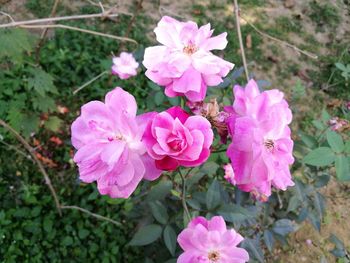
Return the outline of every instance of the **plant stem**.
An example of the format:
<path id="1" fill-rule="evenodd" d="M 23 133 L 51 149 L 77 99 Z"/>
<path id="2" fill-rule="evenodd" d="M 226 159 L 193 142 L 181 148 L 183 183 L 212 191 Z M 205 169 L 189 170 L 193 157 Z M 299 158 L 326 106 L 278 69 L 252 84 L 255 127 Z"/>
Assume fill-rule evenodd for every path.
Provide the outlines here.
<path id="1" fill-rule="evenodd" d="M 186 202 L 186 180 L 182 173 L 180 169 L 179 170 L 178 169 L 180 176 L 182 180 L 182 203 L 184 210 L 185 213 L 189 221 L 191 220 L 191 216 L 188 209 Z"/>
<path id="2" fill-rule="evenodd" d="M 239 40 L 240 47 L 243 64 L 247 81 L 248 83 L 249 81 L 249 74 L 246 59 L 245 55 L 244 48 L 241 31 L 240 24 L 239 12 L 238 1 L 236 0 L 234 0 L 234 9 L 236 21 L 236 27 Z"/>

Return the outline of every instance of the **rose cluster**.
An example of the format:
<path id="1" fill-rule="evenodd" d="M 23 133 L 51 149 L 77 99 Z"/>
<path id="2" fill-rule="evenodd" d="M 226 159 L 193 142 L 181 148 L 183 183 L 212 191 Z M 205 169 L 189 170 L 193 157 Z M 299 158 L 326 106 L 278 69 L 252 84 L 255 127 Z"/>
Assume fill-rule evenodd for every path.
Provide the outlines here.
<path id="1" fill-rule="evenodd" d="M 80 115 L 73 123 L 71 128 L 73 145 L 77 150 L 74 159 L 79 169 L 80 180 L 86 183 L 96 182 L 99 192 L 114 198 L 128 198 L 135 190 L 142 180 L 155 180 L 160 177 L 163 171 L 174 171 L 180 167 L 195 167 L 201 165 L 209 158 L 214 137 L 213 129 L 219 134 L 222 143 L 226 143 L 228 137 L 232 139 L 227 152 L 232 164 L 225 165 L 225 179 L 243 191 L 251 192 L 259 201 L 266 201 L 271 194 L 271 186 L 284 190 L 293 184 L 288 166 L 293 163 L 292 150 L 293 146 L 288 125 L 293 117 L 282 92 L 275 90 L 260 92 L 254 80 L 249 81 L 246 87 L 234 86 L 234 106 L 228 106 L 221 112 L 215 99 L 208 103 L 204 101 L 208 87 L 220 84 L 234 65 L 215 55 L 211 51 L 217 49 L 222 50 L 227 46 L 226 32 L 214 37 L 210 24 L 199 27 L 193 22 L 181 22 L 165 15 L 160 21 L 154 31 L 160 45 L 146 48 L 143 63 L 146 68 L 146 76 L 159 85 L 165 87 L 165 94 L 170 97 L 184 96 L 193 115 L 178 106 L 170 108 L 163 112 L 149 112 L 138 115 L 136 100 L 131 94 L 119 87 L 107 93 L 104 102 L 92 101 L 82 106 Z M 194 218 L 180 234 L 177 240 L 184 251 L 177 260 L 182 263 L 201 262 L 247 262 L 250 258 L 245 250 L 236 246 L 244 239 L 234 229 L 227 229 L 223 218 L 216 216 L 210 220 L 200 217 Z M 137 74 L 138 64 L 131 53 L 122 52 L 119 57 L 113 57 L 112 73 L 126 79 Z"/>

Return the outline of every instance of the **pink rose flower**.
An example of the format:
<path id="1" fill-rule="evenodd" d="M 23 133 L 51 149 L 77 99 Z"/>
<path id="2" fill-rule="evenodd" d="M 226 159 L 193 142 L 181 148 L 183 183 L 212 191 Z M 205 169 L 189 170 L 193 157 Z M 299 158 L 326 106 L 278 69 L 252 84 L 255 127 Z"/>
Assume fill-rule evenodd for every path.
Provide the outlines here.
<path id="1" fill-rule="evenodd" d="M 143 136 L 143 140 L 151 157 L 156 160 L 156 168 L 163 170 L 174 170 L 179 166 L 192 167 L 197 166 L 205 162 L 208 158 L 210 154 L 210 149 L 213 139 L 213 132 L 210 124 L 208 120 L 201 116 L 189 116 L 184 110 L 177 106 L 169 109 L 156 115 L 148 124 Z"/>
<path id="2" fill-rule="evenodd" d="M 203 217 L 198 217 L 194 219 L 189 223 L 187 228 L 180 233 L 177 240 L 180 246 L 184 251 L 177 260 L 177 263 L 192 263 L 203 262 L 212 263 L 216 262 L 229 263 L 241 263 L 248 262 L 249 258 L 249 255 L 245 249 L 237 247 L 237 246 L 244 238 L 233 229 L 227 229 L 224 219 L 220 216 L 216 216 L 209 220 Z"/>
<path id="3" fill-rule="evenodd" d="M 165 86 L 165 94 L 170 97 L 180 96 L 184 96 L 191 101 L 200 101 L 204 100 L 206 94 L 207 86 L 215 86 L 222 82 L 222 78 L 235 66 L 210 52 L 215 49 L 222 50 L 227 46 L 226 32 L 212 38 L 213 31 L 208 24 L 198 28 L 197 24 L 191 21 L 187 22 L 180 22 L 168 16 L 164 16 L 160 21 L 154 31 L 158 40 L 162 45 L 146 48 L 143 63 L 147 69 L 146 76 L 159 85 Z"/>
<path id="4" fill-rule="evenodd" d="M 224 164 L 224 169 L 225 173 L 224 178 L 226 181 L 233 185 L 236 185 L 236 182 L 234 173 L 233 168 L 231 164 L 226 164 L 225 166 Z"/>
<path id="5" fill-rule="evenodd" d="M 122 79 L 127 79 L 133 76 L 137 75 L 137 69 L 139 65 L 131 53 L 121 52 L 120 56 L 118 57 L 114 57 L 113 60 L 112 70 L 112 74 L 117 75 Z"/>
<path id="6" fill-rule="evenodd" d="M 141 141 L 143 132 L 147 124 L 156 113 L 148 113 L 136 116 L 137 106 L 134 97 L 120 88 L 117 88 L 107 94 L 104 103 L 99 101 L 92 101 L 81 107 L 81 114 L 73 123 L 71 129 L 73 146 L 78 150 L 74 156 L 74 160 L 77 164 L 79 168 L 80 178 L 83 182 L 90 183 L 96 180 L 99 192 L 114 198 L 128 198 L 137 186 L 141 179 L 154 180 L 160 176 L 161 171 L 156 169 L 154 160 L 150 158 L 143 143 Z"/>
<path id="7" fill-rule="evenodd" d="M 288 126 L 293 118 L 287 102 L 283 98 L 283 93 L 277 90 L 271 90 L 260 93 L 257 85 L 254 80 L 250 80 L 245 89 L 238 86 L 234 86 L 234 92 L 235 100 L 232 108 L 228 109 L 230 116 L 227 120 L 230 134 L 232 138 L 232 142 L 228 149 L 227 154 L 231 160 L 237 186 L 243 191 L 252 192 L 255 198 L 262 201 L 266 201 L 267 197 L 271 195 L 271 185 L 284 191 L 289 186 L 294 186 L 291 176 L 289 166 L 295 161 L 292 154 L 293 146 L 293 142 L 290 136 L 290 130 Z"/>

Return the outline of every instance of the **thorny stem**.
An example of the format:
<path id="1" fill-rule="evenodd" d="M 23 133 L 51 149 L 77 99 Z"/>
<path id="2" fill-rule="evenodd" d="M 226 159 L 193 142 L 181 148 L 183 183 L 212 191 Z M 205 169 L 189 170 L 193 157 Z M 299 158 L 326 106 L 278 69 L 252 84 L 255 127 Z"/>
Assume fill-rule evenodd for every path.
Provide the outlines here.
<path id="1" fill-rule="evenodd" d="M 23 145 L 33 158 L 37 165 L 38 165 L 39 169 L 43 176 L 45 180 L 45 182 L 48 186 L 50 190 L 55 202 L 56 208 L 60 216 L 62 215 L 60 202 L 59 201 L 58 197 L 54 188 L 52 185 L 50 178 L 47 173 L 45 169 L 40 161 L 37 157 L 35 153 L 35 151 L 29 144 L 20 134 L 4 121 L 0 119 L 0 125 L 13 134 Z"/>
<path id="2" fill-rule="evenodd" d="M 180 169 L 178 170 L 180 175 L 180 176 L 182 180 L 182 205 L 184 209 L 184 211 L 188 219 L 189 222 L 191 220 L 191 216 L 188 209 L 186 202 L 186 180 L 182 173 Z"/>
<path id="3" fill-rule="evenodd" d="M 243 64 L 247 81 L 248 83 L 249 81 L 249 74 L 246 60 L 244 48 L 241 31 L 240 24 L 240 19 L 238 1 L 236 0 L 234 0 L 234 8 L 236 24 L 236 27 L 239 40 L 240 47 Z"/>

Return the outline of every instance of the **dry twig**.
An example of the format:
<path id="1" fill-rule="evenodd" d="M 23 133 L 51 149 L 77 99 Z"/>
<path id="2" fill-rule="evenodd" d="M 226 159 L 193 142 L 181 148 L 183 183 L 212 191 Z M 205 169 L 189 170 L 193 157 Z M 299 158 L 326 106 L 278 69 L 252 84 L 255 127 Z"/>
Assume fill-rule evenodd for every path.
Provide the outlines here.
<path id="1" fill-rule="evenodd" d="M 35 153 L 35 151 L 29 144 L 20 134 L 4 121 L 0 119 L 0 125 L 2 126 L 16 137 L 22 144 L 30 154 L 36 163 L 45 180 L 45 182 L 48 186 L 50 190 L 55 202 L 56 208 L 60 216 L 62 215 L 61 211 L 61 207 L 55 190 L 51 183 L 50 177 L 48 175 L 45 169 L 38 158 L 37 157 Z"/>
<path id="2" fill-rule="evenodd" d="M 241 31 L 240 24 L 240 19 L 238 1 L 236 0 L 234 0 L 234 10 L 236 22 L 236 27 L 239 40 L 240 47 L 243 64 L 247 81 L 248 83 L 249 79 L 249 74 L 246 59 L 245 55 L 244 48 Z"/>
<path id="3" fill-rule="evenodd" d="M 259 29 L 253 24 L 251 23 L 241 15 L 241 18 L 250 26 L 259 34 L 264 37 L 268 38 L 277 42 L 294 50 L 299 53 L 303 54 L 309 57 L 314 59 L 318 59 L 318 57 L 317 55 L 307 51 L 303 50 L 302 50 L 294 45 L 291 44 L 287 42 L 274 37 L 267 34 L 268 33 L 263 32 Z"/>
<path id="4" fill-rule="evenodd" d="M 117 226 L 122 226 L 122 224 L 121 223 L 107 217 L 102 216 L 98 214 L 93 213 L 83 208 L 76 206 L 69 206 L 61 205 L 60 208 L 63 209 L 68 209 L 77 210 L 87 214 L 98 219 L 102 220 L 107 221 L 116 225 Z"/>

